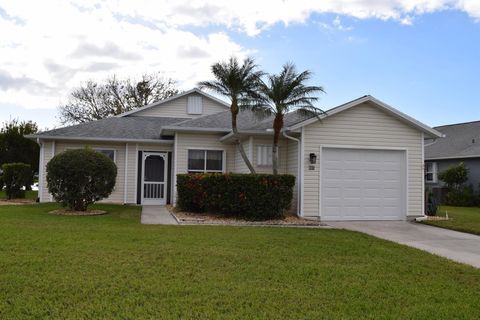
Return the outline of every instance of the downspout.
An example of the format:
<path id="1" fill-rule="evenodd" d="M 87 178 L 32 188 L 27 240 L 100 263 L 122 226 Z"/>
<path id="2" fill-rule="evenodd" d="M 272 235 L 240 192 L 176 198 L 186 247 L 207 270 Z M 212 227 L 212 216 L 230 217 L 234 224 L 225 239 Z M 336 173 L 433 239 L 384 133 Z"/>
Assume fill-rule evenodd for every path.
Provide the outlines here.
<path id="1" fill-rule="evenodd" d="M 300 187 L 303 182 L 302 180 L 301 182 L 301 169 L 300 162 L 302 161 L 300 144 L 300 140 L 291 136 L 287 135 L 286 131 L 282 131 L 283 136 L 288 139 L 297 142 L 298 153 L 297 166 L 297 181 L 298 179 L 297 188 L 297 216 L 300 216 L 300 206 L 301 200 Z"/>
<path id="2" fill-rule="evenodd" d="M 38 190 L 37 201 L 41 203 L 41 199 L 43 190 L 43 182 L 44 176 L 43 178 L 44 173 L 43 162 L 43 145 L 40 141 L 40 139 L 41 138 L 37 137 L 37 143 L 40 147 L 39 153 L 39 165 Z"/>

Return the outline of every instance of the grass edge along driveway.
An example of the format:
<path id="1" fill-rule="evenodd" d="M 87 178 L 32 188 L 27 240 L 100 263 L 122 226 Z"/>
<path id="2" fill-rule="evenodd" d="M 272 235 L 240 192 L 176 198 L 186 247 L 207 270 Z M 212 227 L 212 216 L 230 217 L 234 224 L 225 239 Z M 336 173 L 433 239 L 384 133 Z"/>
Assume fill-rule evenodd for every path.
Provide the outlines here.
<path id="1" fill-rule="evenodd" d="M 453 230 L 463 232 L 480 235 L 480 208 L 476 207 L 457 207 L 443 206 L 438 209 L 437 216 L 445 216 L 447 212 L 450 220 L 428 220 L 422 221 L 422 223 L 434 226 Z"/>

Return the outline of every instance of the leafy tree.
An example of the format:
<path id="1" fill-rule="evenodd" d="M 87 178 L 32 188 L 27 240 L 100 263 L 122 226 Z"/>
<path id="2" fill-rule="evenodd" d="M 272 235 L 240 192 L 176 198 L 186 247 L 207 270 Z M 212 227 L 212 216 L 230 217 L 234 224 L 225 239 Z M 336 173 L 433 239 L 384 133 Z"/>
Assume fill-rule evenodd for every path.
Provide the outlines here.
<path id="1" fill-rule="evenodd" d="M 240 109 L 245 108 L 250 108 L 256 104 L 259 100 L 258 88 L 261 81 L 261 77 L 264 73 L 258 69 L 253 58 L 246 58 L 241 64 L 236 57 L 231 57 L 228 61 L 215 63 L 210 67 L 215 80 L 211 81 L 203 81 L 198 84 L 202 88 L 206 88 L 228 98 L 231 103 L 230 109 L 231 113 L 231 122 L 233 135 L 243 160 L 249 169 L 251 173 L 255 173 L 254 168 L 247 156 L 241 142 L 237 126 L 237 119 Z"/>
<path id="2" fill-rule="evenodd" d="M 70 94 L 68 102 L 60 106 L 60 119 L 63 124 L 71 124 L 88 122 L 120 114 L 170 97 L 178 93 L 175 85 L 175 81 L 169 78 L 165 78 L 158 73 L 152 74 L 144 74 L 140 80 L 126 79 L 119 79 L 115 76 L 108 78 L 103 82 L 99 83 L 91 80 L 74 89 Z"/>
<path id="3" fill-rule="evenodd" d="M 2 128 L 0 128 L 0 167 L 6 163 L 24 163 L 29 164 L 32 170 L 32 174 L 30 179 L 30 183 L 26 186 L 27 190 L 33 182 L 33 173 L 38 172 L 39 166 L 39 147 L 36 142 L 25 137 L 25 135 L 33 134 L 37 132 L 38 128 L 37 124 L 31 121 L 20 121 L 16 119 L 4 123 Z"/>
<path id="4" fill-rule="evenodd" d="M 74 150 L 68 150 L 57 155 L 50 160 L 47 165 L 47 182 L 48 188 L 55 199 L 72 210 L 79 211 L 85 211 L 89 205 L 93 203 L 109 196 L 113 190 L 116 182 L 117 168 L 114 162 L 110 158 L 103 154 L 92 149 L 76 149 Z"/>
<path id="5" fill-rule="evenodd" d="M 284 125 L 284 118 L 286 114 L 294 110 L 304 115 L 311 116 L 316 116 L 325 112 L 312 104 L 319 99 L 314 94 L 325 91 L 321 86 L 309 86 L 305 83 L 310 80 L 312 73 L 308 70 L 298 73 L 294 64 L 288 63 L 282 67 L 281 73 L 268 75 L 266 83 L 262 82 L 259 89 L 262 95 L 264 103 L 255 108 L 257 112 L 269 116 L 274 115 L 273 126 L 274 134 L 273 141 L 272 156 L 273 174 L 278 174 L 278 147 L 279 137 Z"/>
<path id="6" fill-rule="evenodd" d="M 21 163 L 10 163 L 6 164 L 3 164 L 2 168 L 3 170 L 3 180 L 4 180 L 7 198 L 10 199 L 25 198 L 25 191 L 21 189 L 27 186 L 31 181 L 31 175 L 32 177 L 31 168 L 30 164 Z"/>
<path id="7" fill-rule="evenodd" d="M 461 188 L 468 180 L 469 169 L 465 165 L 462 161 L 456 165 L 451 166 L 447 169 L 439 173 L 439 179 L 446 183 L 447 187 L 451 190 L 460 190 Z"/>

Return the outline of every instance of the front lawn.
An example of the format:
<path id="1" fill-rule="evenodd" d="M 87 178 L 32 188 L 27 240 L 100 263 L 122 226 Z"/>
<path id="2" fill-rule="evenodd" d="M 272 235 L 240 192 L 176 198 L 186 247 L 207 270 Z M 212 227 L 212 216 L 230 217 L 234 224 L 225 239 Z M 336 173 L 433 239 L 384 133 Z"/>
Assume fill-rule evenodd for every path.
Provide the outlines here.
<path id="1" fill-rule="evenodd" d="M 454 230 L 464 232 L 480 235 L 480 208 L 476 207 L 453 207 L 443 206 L 439 208 L 437 215 L 441 216 L 445 216 L 445 213 L 448 212 L 449 220 L 439 221 L 424 221 L 423 223 L 431 225 Z"/>
<path id="2" fill-rule="evenodd" d="M 210 319 L 214 318 L 271 319 L 366 318 L 429 319 L 478 318 L 480 295 L 480 270 L 453 262 L 421 251 L 358 233 L 341 230 L 314 229 L 204 226 L 153 226 L 139 225 L 139 207 L 103 205 L 95 207 L 110 211 L 110 215 L 89 217 L 56 216 L 46 213 L 57 207 L 52 204 L 0 207 L 0 319 Z"/>

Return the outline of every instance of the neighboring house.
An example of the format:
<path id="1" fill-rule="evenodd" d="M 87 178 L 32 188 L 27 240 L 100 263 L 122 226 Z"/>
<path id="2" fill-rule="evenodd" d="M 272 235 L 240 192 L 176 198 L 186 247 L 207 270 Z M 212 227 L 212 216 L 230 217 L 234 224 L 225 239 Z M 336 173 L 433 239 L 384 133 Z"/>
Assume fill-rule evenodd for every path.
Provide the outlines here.
<path id="1" fill-rule="evenodd" d="M 466 183 L 472 185 L 474 189 L 479 190 L 480 178 L 480 120 L 475 122 L 461 123 L 436 127 L 435 129 L 446 136 L 441 139 L 427 139 L 425 142 L 425 181 L 427 188 L 441 188 L 444 184 L 438 178 L 438 174 L 453 165 L 464 162 L 469 171 L 469 179 Z"/>
<path id="2" fill-rule="evenodd" d="M 423 143 L 425 137 L 441 137 L 440 133 L 370 96 L 365 96 L 330 110 L 324 115 L 307 119 L 294 112 L 287 115 L 279 149 L 280 172 L 296 175 L 296 183 L 292 211 L 304 217 L 319 217 L 323 220 L 403 220 L 424 215 L 423 188 Z M 71 148 L 81 148 L 87 145 L 106 154 L 114 160 L 118 168 L 117 184 L 113 193 L 104 201 L 131 204 L 156 204 L 175 203 L 176 197 L 175 184 L 176 174 L 191 172 L 228 172 L 249 173 L 232 138 L 229 105 L 197 89 L 193 89 L 176 96 L 112 118 L 44 132 L 31 136 L 41 144 L 40 184 L 39 201 L 46 202 L 53 200 L 47 188 L 45 166 L 53 156 Z M 242 111 L 238 119 L 238 126 L 246 153 L 259 173 L 271 173 L 272 119 L 258 119 L 251 112 Z"/>

